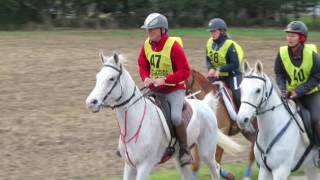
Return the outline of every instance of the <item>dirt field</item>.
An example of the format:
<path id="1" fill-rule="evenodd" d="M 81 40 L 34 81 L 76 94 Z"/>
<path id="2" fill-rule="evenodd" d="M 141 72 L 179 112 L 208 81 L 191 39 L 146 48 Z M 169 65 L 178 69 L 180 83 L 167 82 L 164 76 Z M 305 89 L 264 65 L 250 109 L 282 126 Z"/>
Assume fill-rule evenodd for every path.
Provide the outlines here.
<path id="1" fill-rule="evenodd" d="M 136 59 L 144 38 L 140 37 L 121 38 L 117 37 L 86 37 L 70 35 L 54 35 L 44 36 L 40 35 L 28 38 L 24 37 L 5 37 L 0 39 L 0 107 L 1 111 L 0 122 L 0 179 L 9 180 L 33 180 L 56 179 L 99 179 L 122 174 L 122 161 L 114 155 L 118 141 L 119 130 L 117 128 L 115 118 L 111 110 L 105 110 L 101 113 L 93 114 L 86 109 L 85 100 L 95 82 L 95 74 L 100 68 L 98 53 L 100 49 L 104 49 L 106 56 L 115 50 L 128 56 L 129 61 L 126 67 L 132 74 L 136 82 L 140 82 L 137 72 Z M 282 41 L 277 40 L 245 39 L 236 39 L 244 47 L 247 59 L 252 62 L 258 59 L 262 60 L 267 71 L 271 72 L 275 55 Z M 205 73 L 204 52 L 206 38 L 184 38 L 185 48 L 191 65 Z M 246 152 L 233 160 L 226 155 L 227 162 L 239 161 L 245 162 Z M 240 142 L 245 141 L 240 137 L 236 137 Z M 169 164 L 161 167 L 172 166 Z"/>

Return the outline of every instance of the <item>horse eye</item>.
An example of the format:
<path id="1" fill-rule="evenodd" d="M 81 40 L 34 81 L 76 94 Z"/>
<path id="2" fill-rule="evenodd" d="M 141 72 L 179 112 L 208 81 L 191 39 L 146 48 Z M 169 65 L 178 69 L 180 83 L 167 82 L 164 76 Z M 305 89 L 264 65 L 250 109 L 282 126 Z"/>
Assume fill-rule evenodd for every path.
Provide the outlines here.
<path id="1" fill-rule="evenodd" d="M 115 79 L 116 78 L 112 77 L 108 80 L 110 81 L 114 81 Z"/>
<path id="2" fill-rule="evenodd" d="M 256 92 L 257 94 L 261 92 L 261 89 L 257 89 Z"/>

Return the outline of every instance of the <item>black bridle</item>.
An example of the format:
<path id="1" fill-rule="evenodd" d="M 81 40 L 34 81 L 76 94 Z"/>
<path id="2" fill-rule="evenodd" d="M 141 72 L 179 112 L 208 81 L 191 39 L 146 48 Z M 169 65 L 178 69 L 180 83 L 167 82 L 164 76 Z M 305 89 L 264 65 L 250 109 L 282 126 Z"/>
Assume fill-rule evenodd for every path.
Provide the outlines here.
<path id="1" fill-rule="evenodd" d="M 271 87 L 268 93 L 267 86 L 267 81 L 265 77 L 263 75 L 263 77 L 251 75 L 247 75 L 249 76 L 244 76 L 244 80 L 245 78 L 250 79 L 257 79 L 263 81 L 264 83 L 263 93 L 266 95 L 263 97 L 258 105 L 256 105 L 250 102 L 246 101 L 241 101 L 241 103 L 244 103 L 249 105 L 255 108 L 256 109 L 256 113 L 257 115 L 267 113 L 265 112 L 272 111 L 277 107 L 281 105 L 282 105 L 282 103 L 276 106 L 272 106 L 272 107 L 264 111 L 260 112 L 258 111 L 264 103 L 268 101 L 273 92 L 273 85 L 271 82 Z"/>
<path id="2" fill-rule="evenodd" d="M 262 112 L 258 112 L 263 103 L 267 102 L 271 95 L 273 91 L 273 85 L 271 82 L 271 87 L 269 93 L 267 91 L 266 78 L 257 76 L 250 75 L 248 76 L 243 77 L 246 78 L 250 78 L 262 80 L 264 83 L 264 90 L 266 94 L 265 98 L 262 98 L 262 99 L 258 106 L 246 101 L 242 101 L 241 103 L 245 103 L 248 104 L 256 109 L 256 111 L 257 115 L 267 113 L 265 112 L 272 111 L 279 106 L 283 105 L 290 115 L 290 119 L 289 120 L 285 125 L 276 135 L 269 144 L 268 144 L 266 149 L 264 150 L 261 146 L 258 141 L 258 135 L 259 131 L 257 131 L 256 136 L 256 145 L 261 154 L 261 159 L 262 159 L 265 166 L 268 170 L 268 171 L 272 172 L 272 170 L 268 163 L 267 159 L 268 155 L 272 148 L 278 141 L 289 127 L 292 121 L 294 120 L 298 126 L 301 132 L 304 132 L 303 128 L 299 125 L 295 116 L 295 113 L 292 112 L 287 101 L 283 98 L 281 98 L 281 104 L 272 106 L 272 107 Z M 298 169 L 301 165 L 306 157 L 312 149 L 314 144 L 310 143 L 298 161 L 294 167 L 291 171 L 292 172 Z M 259 163 L 258 166 L 260 166 Z"/>
<path id="3" fill-rule="evenodd" d="M 103 104 L 105 101 L 112 92 L 118 83 L 120 84 L 121 92 L 120 96 L 116 99 L 116 102 L 120 101 L 120 100 L 122 97 L 122 87 L 120 82 L 120 78 L 122 74 L 123 70 L 122 69 L 122 65 L 120 65 L 120 69 L 117 68 L 117 67 L 110 65 L 104 65 L 104 67 L 109 67 L 115 70 L 119 73 L 116 80 L 109 91 L 108 92 L 103 99 Z M 126 105 L 135 95 L 136 91 L 136 87 L 135 86 L 132 94 L 128 99 L 121 103 L 113 106 L 109 106 L 107 105 L 104 107 L 109 107 L 113 109 L 116 108 Z"/>

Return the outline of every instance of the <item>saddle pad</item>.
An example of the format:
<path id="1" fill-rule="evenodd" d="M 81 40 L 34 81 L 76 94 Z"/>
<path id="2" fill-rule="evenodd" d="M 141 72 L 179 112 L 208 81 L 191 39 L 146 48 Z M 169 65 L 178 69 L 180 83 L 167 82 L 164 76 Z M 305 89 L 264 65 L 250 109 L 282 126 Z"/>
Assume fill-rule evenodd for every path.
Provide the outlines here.
<path id="1" fill-rule="evenodd" d="M 187 127 L 190 121 L 193 114 L 193 111 L 191 105 L 187 102 L 186 101 L 183 107 L 182 116 L 182 122 L 184 123 L 185 127 Z"/>

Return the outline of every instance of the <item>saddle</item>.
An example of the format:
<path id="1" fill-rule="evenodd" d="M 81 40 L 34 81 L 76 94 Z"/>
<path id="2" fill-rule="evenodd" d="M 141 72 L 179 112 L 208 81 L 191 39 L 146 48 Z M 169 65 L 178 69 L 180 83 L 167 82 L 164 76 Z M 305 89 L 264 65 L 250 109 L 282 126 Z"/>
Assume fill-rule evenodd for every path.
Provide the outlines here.
<path id="1" fill-rule="evenodd" d="M 170 159 L 174 153 L 175 152 L 175 148 L 176 142 L 177 142 L 175 129 L 173 124 L 171 120 L 171 112 L 170 110 L 171 108 L 168 100 L 163 100 L 161 101 L 154 96 L 153 101 L 159 108 L 162 112 L 164 118 L 161 118 L 162 125 L 168 138 L 169 138 L 169 142 L 168 146 L 159 163 L 160 164 L 164 163 Z M 187 102 L 185 101 L 183 105 L 182 113 L 181 117 L 183 123 L 187 129 L 187 127 L 191 119 L 193 112 L 191 105 Z M 164 119 L 167 121 L 162 121 L 162 119 Z"/>
<path id="2" fill-rule="evenodd" d="M 154 97 L 155 103 L 161 110 L 165 118 L 166 122 L 167 123 L 163 123 L 163 126 L 168 126 L 168 127 L 170 131 L 170 135 L 172 138 L 176 138 L 176 134 L 174 126 L 171 120 L 171 107 L 168 101 L 166 100 L 160 101 L 159 99 L 155 98 Z M 193 112 L 193 111 L 190 104 L 189 103 L 185 101 L 183 105 L 181 117 L 182 119 L 183 124 L 184 122 L 185 127 L 187 127 L 191 119 Z"/>
<path id="3" fill-rule="evenodd" d="M 297 103 L 296 101 L 297 109 L 299 114 L 302 119 L 303 124 L 308 137 L 312 144 L 317 144 L 315 143 L 320 141 L 316 139 L 317 137 L 313 128 L 311 118 L 310 112 L 298 101 Z"/>

